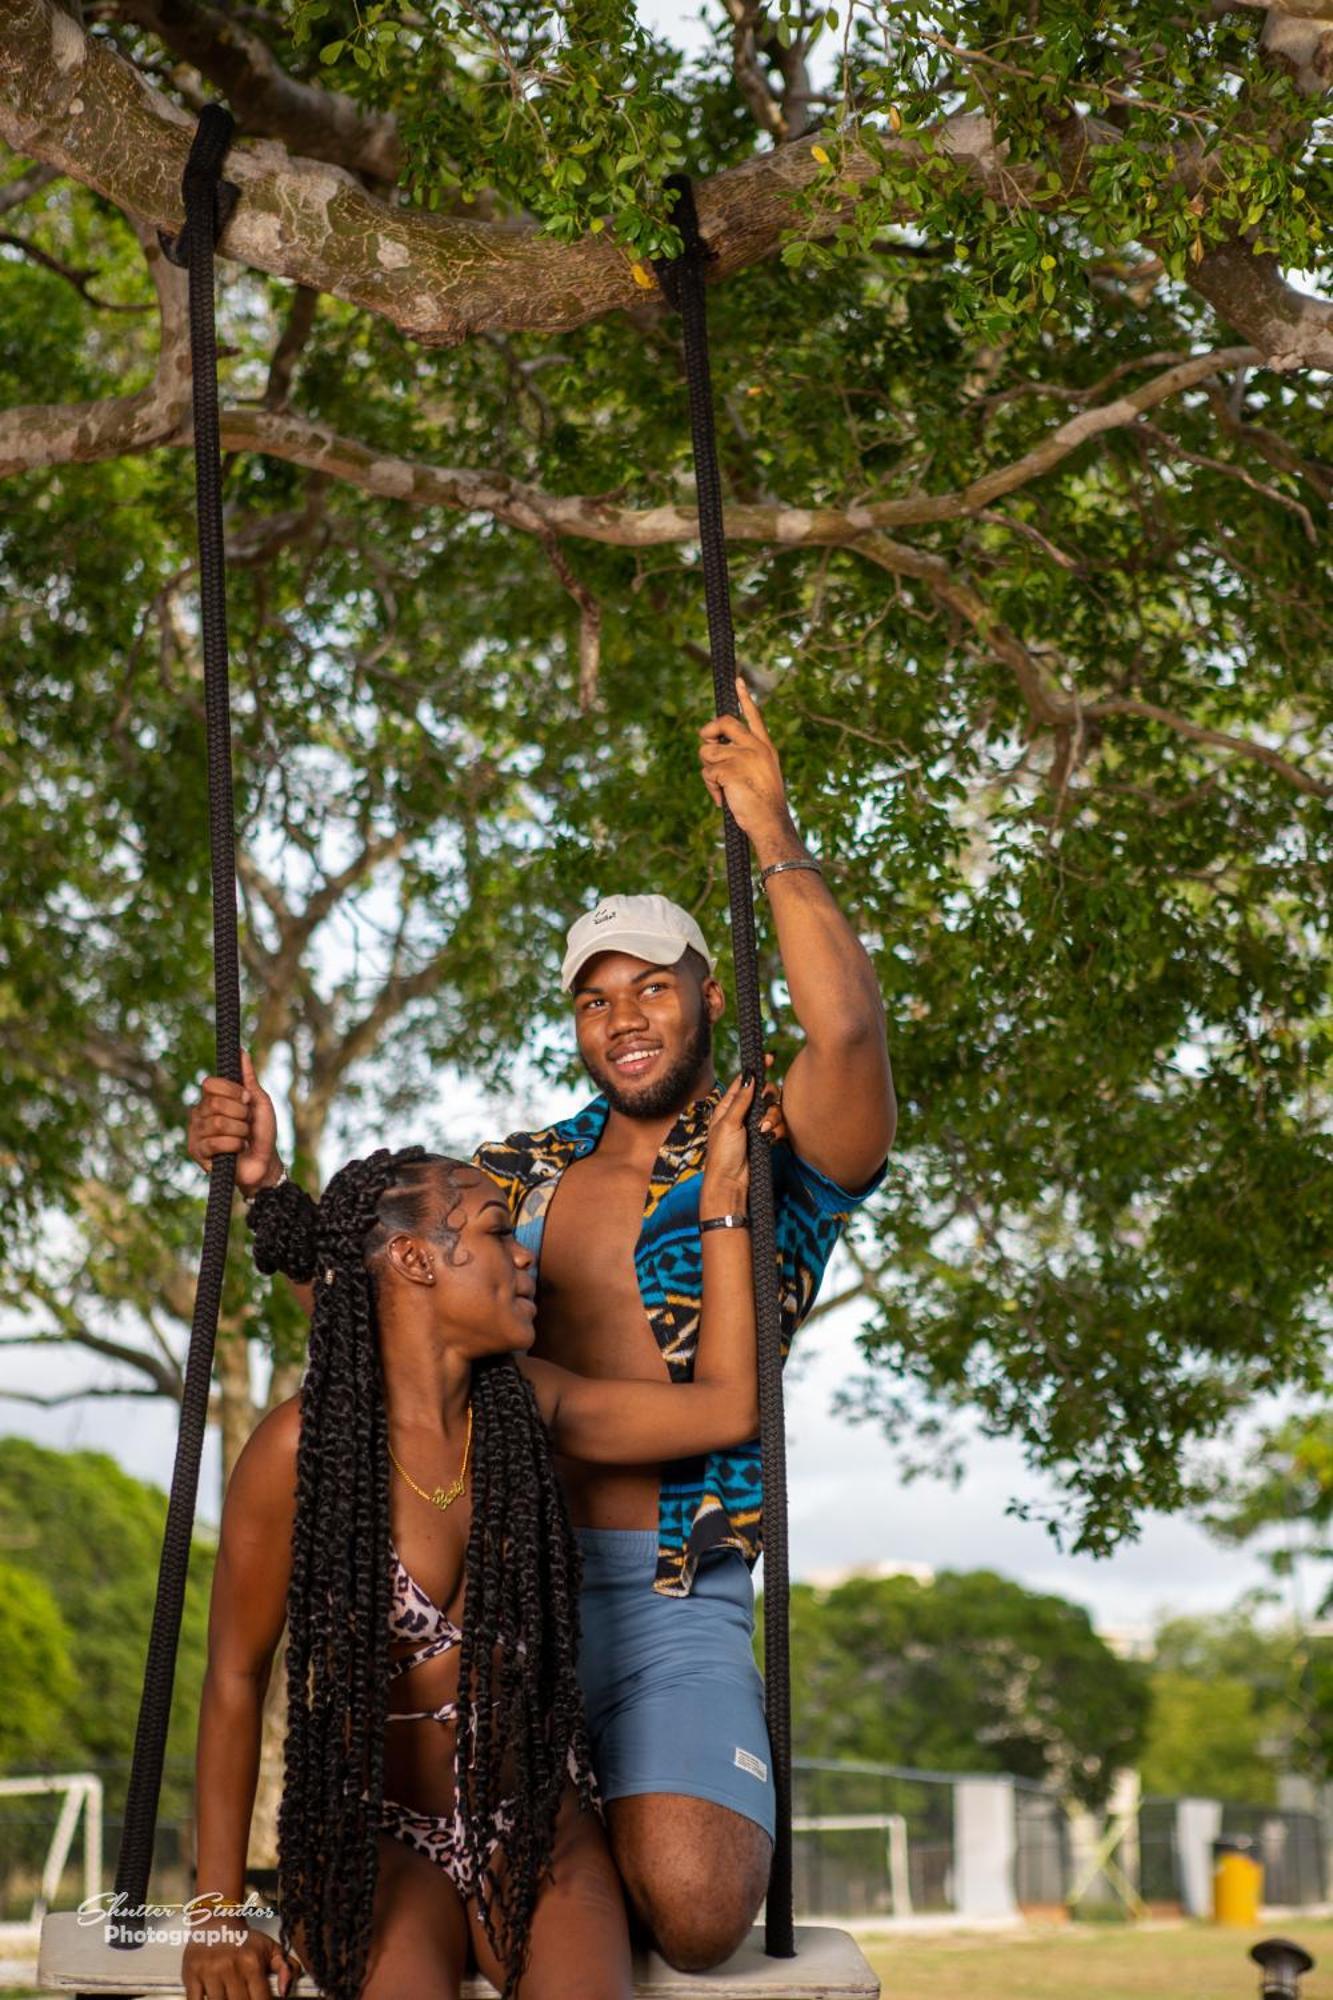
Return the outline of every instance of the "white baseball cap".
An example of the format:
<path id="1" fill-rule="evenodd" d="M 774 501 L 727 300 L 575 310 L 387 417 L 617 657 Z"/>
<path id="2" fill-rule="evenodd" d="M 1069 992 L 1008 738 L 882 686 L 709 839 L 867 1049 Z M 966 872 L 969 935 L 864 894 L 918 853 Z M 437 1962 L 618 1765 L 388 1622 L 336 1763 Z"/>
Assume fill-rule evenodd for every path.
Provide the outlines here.
<path id="1" fill-rule="evenodd" d="M 561 968 L 561 988 L 568 993 L 581 967 L 594 956 L 605 951 L 617 951 L 646 960 L 649 964 L 674 965 L 690 946 L 701 955 L 711 975 L 714 962 L 698 925 L 690 914 L 668 898 L 659 895 L 645 894 L 608 897 L 577 919 L 567 932 L 567 950 Z"/>

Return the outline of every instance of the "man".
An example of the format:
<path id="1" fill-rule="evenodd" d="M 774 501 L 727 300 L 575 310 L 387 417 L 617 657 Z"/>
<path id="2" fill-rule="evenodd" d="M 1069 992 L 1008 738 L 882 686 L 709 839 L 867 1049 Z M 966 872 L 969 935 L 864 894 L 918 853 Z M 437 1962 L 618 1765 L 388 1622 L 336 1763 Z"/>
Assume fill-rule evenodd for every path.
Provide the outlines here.
<path id="1" fill-rule="evenodd" d="M 584 1549 L 583 1681 L 614 1856 L 633 1905 L 665 1957 L 681 1971 L 705 1971 L 730 1956 L 750 1927 L 766 1888 L 775 1812 L 761 1689 L 752 1658 L 753 1598 L 747 1568 L 760 1554 L 761 1481 L 758 1445 L 658 1469 L 564 1466 L 566 1491 Z M 600 1094 L 570 1120 L 479 1148 L 475 1158 L 506 1190 L 518 1235 L 538 1259 L 538 1352 L 586 1375 L 689 1378 L 702 1286 L 698 1200 L 709 1114 L 717 1095 L 710 1040 L 726 1003 L 701 931 L 687 913 L 660 896 L 609 897 L 571 926 L 561 984 L 572 996 L 579 1053 Z M 782 1088 L 783 1139 L 774 1150 L 784 1349 L 810 1308 L 846 1214 L 879 1185 L 897 1118 L 882 1006 L 871 964 L 795 832 L 777 756 L 756 702 L 741 688 L 742 720 L 719 719 L 701 729 L 701 773 L 715 805 L 725 801 L 750 840 L 772 911 L 793 1011 L 805 1037 Z M 249 1090 L 211 1078 L 190 1120 L 190 1153 L 205 1166 L 218 1151 L 239 1151 L 248 1188 L 279 1177 L 272 1108 L 248 1070 Z"/>

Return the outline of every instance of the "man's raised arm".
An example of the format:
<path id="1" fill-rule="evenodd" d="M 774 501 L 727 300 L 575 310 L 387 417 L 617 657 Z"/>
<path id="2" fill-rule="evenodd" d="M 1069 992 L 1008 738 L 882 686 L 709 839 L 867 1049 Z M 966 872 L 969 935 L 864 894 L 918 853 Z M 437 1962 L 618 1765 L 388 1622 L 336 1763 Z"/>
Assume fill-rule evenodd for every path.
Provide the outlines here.
<path id="1" fill-rule="evenodd" d="M 793 1010 L 806 1039 L 783 1082 L 783 1106 L 790 1144 L 797 1155 L 849 1192 L 860 1191 L 879 1170 L 892 1143 L 896 1126 L 896 1103 L 887 1044 L 884 1009 L 873 966 L 820 874 L 809 868 L 782 868 L 766 880 Z M 743 719 L 720 718 L 702 728 L 700 756 L 704 780 L 716 805 L 725 801 L 750 840 L 759 869 L 809 858 L 789 812 L 778 756 L 756 702 L 742 683 L 739 688 Z"/>

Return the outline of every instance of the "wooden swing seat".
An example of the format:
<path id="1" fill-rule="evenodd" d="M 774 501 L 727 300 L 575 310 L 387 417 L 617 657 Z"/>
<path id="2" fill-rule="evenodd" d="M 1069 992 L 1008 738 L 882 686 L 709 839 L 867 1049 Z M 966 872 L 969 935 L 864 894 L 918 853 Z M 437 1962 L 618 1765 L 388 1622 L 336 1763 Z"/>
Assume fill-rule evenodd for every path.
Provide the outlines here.
<path id="1" fill-rule="evenodd" d="M 758 1928 L 728 1963 L 705 1975 L 680 1974 L 651 1952 L 635 1960 L 635 2000 L 878 2000 L 881 1986 L 852 1937 L 831 1927 L 797 1927 L 795 1959 L 771 1959 L 763 1951 L 763 1931 Z M 181 1944 L 171 1933 L 129 1952 L 106 1944 L 102 1924 L 81 1922 L 77 1913 L 49 1914 L 42 1923 L 37 1981 L 40 1989 L 64 1993 L 181 1996 Z M 494 1989 L 482 1978 L 465 1980 L 462 2000 L 494 2000 Z M 290 1995 L 312 2000 L 318 1990 L 304 1976 L 292 1985 Z"/>

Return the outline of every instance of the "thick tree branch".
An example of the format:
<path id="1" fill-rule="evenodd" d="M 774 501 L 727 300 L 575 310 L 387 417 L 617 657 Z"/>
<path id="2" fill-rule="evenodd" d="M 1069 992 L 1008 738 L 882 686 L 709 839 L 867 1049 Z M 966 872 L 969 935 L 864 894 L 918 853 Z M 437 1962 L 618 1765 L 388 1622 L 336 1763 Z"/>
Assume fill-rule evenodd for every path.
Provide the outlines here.
<path id="1" fill-rule="evenodd" d="M 775 139 L 788 137 L 782 106 L 771 89 L 759 54 L 758 32 L 763 25 L 762 7 L 757 0 L 726 0 L 727 11 L 733 26 L 733 72 L 739 91 L 760 129 Z"/>
<path id="2" fill-rule="evenodd" d="M 1256 254 L 1242 242 L 1232 242 L 1209 251 L 1197 265 L 1191 267 L 1190 282 L 1222 318 L 1261 351 L 1267 366 L 1284 370 L 1311 367 L 1333 371 L 1333 304 L 1302 292 L 1284 278 L 1274 257 Z"/>
<path id="3" fill-rule="evenodd" d="M 1322 780 L 1267 745 L 1198 723 L 1189 718 L 1147 701 L 1126 697 L 1092 701 L 1081 705 L 1082 717 L 1089 718 L 1121 715 L 1135 716 L 1154 721 L 1188 739 L 1223 749 L 1264 765 L 1273 770 L 1286 782 L 1307 795 L 1322 798 L 1333 798 L 1333 781 Z"/>
<path id="4" fill-rule="evenodd" d="M 419 506 L 437 505 L 490 514 L 509 525 L 541 537 L 554 534 L 626 547 L 650 547 L 697 540 L 697 515 L 691 502 L 645 509 L 625 507 L 590 497 L 551 495 L 500 474 L 434 466 L 378 450 L 289 413 L 230 408 L 222 413 L 223 443 L 229 449 L 262 451 L 388 498 Z M 1132 425 L 1147 411 L 1225 371 L 1255 363 L 1255 350 L 1237 346 L 1186 359 L 1132 391 L 1065 421 L 1023 456 L 950 493 L 913 495 L 847 507 L 732 506 L 725 511 L 728 540 L 768 542 L 781 547 L 853 545 L 891 529 L 942 524 L 972 516 L 1048 472 L 1094 438 Z M 0 455 L 7 433 L 0 417 Z M 181 434 L 168 441 L 188 442 Z"/>
<path id="5" fill-rule="evenodd" d="M 278 139 L 289 151 L 383 181 L 394 182 L 402 164 L 396 121 L 389 115 L 370 112 L 345 95 L 291 78 L 265 43 L 235 18 L 235 10 L 204 4 L 204 0 L 116 0 L 115 17 L 153 32 L 173 54 L 187 62 L 224 94 L 243 132 L 256 137 Z"/>
<path id="6" fill-rule="evenodd" d="M 1297 20 L 1333 22 L 1333 0 L 1214 0 L 1213 11 L 1219 14 L 1229 12 L 1236 8 L 1247 8 L 1266 12 L 1273 16 L 1286 17 Z"/>
<path id="7" fill-rule="evenodd" d="M 17 1336 L 12 1344 L 47 1344 L 76 1345 L 100 1356 L 126 1365 L 145 1375 L 153 1386 L 151 1393 L 179 1398 L 182 1384 L 179 1370 L 164 1364 L 153 1355 L 124 1343 L 96 1333 L 83 1324 L 75 1307 L 66 1300 L 57 1298 L 51 1288 L 40 1282 L 30 1282 L 28 1288 L 52 1314 L 58 1331 L 36 1331 L 32 1336 Z"/>
<path id="8" fill-rule="evenodd" d="M 132 1386 L 90 1386 L 49 1395 L 0 1387 L 0 1399 L 50 1409 L 93 1397 L 108 1398 L 144 1397 L 157 1398 L 164 1392 L 152 1387 Z"/>
<path id="9" fill-rule="evenodd" d="M 385 498 L 483 513 L 543 539 L 552 534 L 625 547 L 651 547 L 697 540 L 697 515 L 691 502 L 642 509 L 581 496 L 555 496 L 500 474 L 436 466 L 388 453 L 323 428 L 292 412 L 273 413 L 246 408 L 225 410 L 220 421 L 227 449 L 261 451 L 325 474 Z M 1023 456 L 949 493 L 913 495 L 844 507 L 802 508 L 760 504 L 727 507 L 725 520 L 729 541 L 768 542 L 780 547 L 853 546 L 893 529 L 943 524 L 982 514 L 996 501 L 1041 477 L 1089 442 L 1116 429 L 1131 427 L 1147 411 L 1225 371 L 1252 364 L 1257 356 L 1252 348 L 1236 347 L 1187 358 L 1133 391 L 1067 420 Z M 0 449 L 7 433 L 0 417 Z M 179 434 L 169 442 L 188 442 Z"/>
<path id="10" fill-rule="evenodd" d="M 1271 0 L 1260 42 L 1268 58 L 1277 60 L 1286 69 L 1298 89 L 1306 96 L 1326 95 L 1333 76 L 1333 0 Z"/>
<path id="11" fill-rule="evenodd" d="M 16 406 L 0 413 L 0 476 L 57 464 L 93 462 L 146 450 L 169 440 L 190 417 L 190 372 L 187 274 L 168 263 L 153 232 L 132 217 L 157 292 L 161 329 L 158 361 L 152 381 L 142 391 L 81 404 Z"/>
<path id="12" fill-rule="evenodd" d="M 1087 715 L 1121 713 L 1157 720 L 1181 734 L 1262 761 L 1307 794 L 1329 796 L 1333 788 L 1271 750 L 1141 702 L 1085 705 L 1054 681 L 1038 656 L 994 616 L 971 584 L 941 555 L 888 538 L 886 528 L 935 525 L 978 515 L 994 520 L 991 503 L 1037 479 L 1095 437 L 1139 423 L 1146 411 L 1226 370 L 1251 366 L 1262 358 L 1253 347 L 1235 347 L 1184 359 L 1132 391 L 1070 418 L 1028 453 L 948 494 L 910 496 L 847 508 L 733 507 L 725 515 L 728 538 L 794 546 L 848 546 L 894 574 L 918 578 L 942 607 L 963 619 L 1013 674 L 1034 723 L 1059 729 L 1080 728 Z M 581 610 L 581 693 L 586 706 L 595 697 L 598 609 L 559 555 L 558 537 L 566 534 L 627 547 L 694 541 L 698 522 L 691 505 L 632 510 L 585 498 L 551 496 L 500 475 L 426 465 L 349 440 L 284 410 L 233 409 L 222 414 L 222 439 L 226 449 L 258 449 L 389 498 L 485 512 L 540 539 Z M 11 411 L 0 418 L 0 473 L 38 464 L 121 454 L 160 443 L 187 442 L 177 323 L 182 302 L 170 266 L 145 239 L 163 297 L 163 360 L 152 390 L 94 406 Z M 287 907 L 275 886 L 243 859 L 241 875 L 266 901 L 281 933 L 269 993 L 286 987 L 277 968 L 290 969 L 314 928 L 355 881 L 401 846 L 401 835 L 370 843 L 339 875 L 328 879 L 298 915 Z M 396 1009 L 438 981 L 434 967 L 394 983 L 344 1046 L 361 1046 L 378 1030 L 390 1001 Z M 172 393 L 159 394 L 156 381 L 166 377 Z"/>
<path id="13" fill-rule="evenodd" d="M 243 196 L 224 240 L 225 254 L 379 313 L 422 342 L 448 345 L 481 330 L 562 329 L 644 304 L 629 257 L 603 236 L 564 246 L 531 227 L 436 216 L 379 202 L 348 171 L 291 157 L 271 140 L 234 148 L 227 169 Z M 0 52 L 0 135 L 15 149 L 86 182 L 126 211 L 168 228 L 180 227 L 180 179 L 192 132 L 192 122 L 106 44 L 89 37 L 51 0 L 11 0 Z M 810 188 L 820 171 L 809 144 L 795 140 L 700 183 L 696 191 L 702 230 L 713 251 L 717 278 L 772 255 L 788 230 L 819 237 L 850 209 L 854 196 L 832 192 L 819 212 L 799 214 L 790 198 Z M 1333 367 L 1333 308 L 1288 286 L 1272 263 L 1239 244 L 1211 251 L 1189 279 L 1244 338 L 1280 367 Z M 1030 168 L 1008 166 L 989 119 L 974 112 L 942 118 L 931 140 L 1006 204 L 1037 199 Z M 1061 196 L 1039 196 L 1049 207 L 1085 182 L 1104 133 L 1118 144 L 1120 134 L 1089 119 L 1073 118 L 1061 130 L 1067 185 Z M 878 162 L 849 144 L 840 163 L 839 181 L 856 187 L 879 171 Z M 909 159 L 921 157 L 921 143 L 906 135 L 879 142 Z"/>
<path id="14" fill-rule="evenodd" d="M 389 205 L 372 197 L 353 175 L 334 165 L 292 158 L 272 140 L 233 147 L 226 170 L 243 197 L 221 246 L 226 255 L 365 307 L 428 344 L 450 344 L 480 330 L 569 329 L 617 310 L 638 310 L 646 299 L 629 257 L 602 235 L 565 246 L 529 225 L 462 220 Z M 182 221 L 180 183 L 193 122 L 106 44 L 86 35 L 50 0 L 7 0 L 6 28 L 0 43 L 0 136 L 16 150 L 73 175 L 127 211 L 174 230 Z M 702 230 L 715 254 L 714 275 L 719 278 L 773 254 L 788 229 L 824 235 L 850 207 L 850 197 L 835 195 L 821 214 L 798 217 L 790 198 L 810 186 L 821 171 L 808 145 L 796 141 L 700 183 L 696 191 Z M 941 120 L 934 142 L 998 185 L 1001 165 L 988 121 L 972 113 Z M 841 178 L 858 184 L 879 171 L 876 161 L 851 149 Z M 890 143 L 916 155 L 917 143 L 905 138 Z"/>
<path id="15" fill-rule="evenodd" d="M 949 494 L 914 496 L 844 509 L 746 506 L 727 509 L 726 530 L 729 540 L 766 542 L 779 547 L 844 546 L 892 573 L 920 580 L 941 607 L 962 619 L 1013 675 L 1033 722 L 1044 728 L 1076 728 L 1090 715 L 1121 713 L 1157 720 L 1181 734 L 1263 762 L 1306 793 L 1329 797 L 1333 787 L 1264 746 L 1198 725 L 1147 703 L 1084 704 L 1052 677 L 1042 659 L 992 613 L 982 597 L 945 557 L 886 536 L 884 527 L 930 525 L 990 513 L 989 503 L 1041 476 L 1092 438 L 1136 424 L 1145 411 L 1225 370 L 1254 363 L 1254 349 L 1235 348 L 1190 358 L 1115 401 L 1077 414 L 1026 455 Z M 419 506 L 440 505 L 484 513 L 537 536 L 550 551 L 558 534 L 623 546 L 642 547 L 697 539 L 697 516 L 690 505 L 635 510 L 581 497 L 554 497 L 497 475 L 423 465 L 337 435 L 292 414 L 245 409 L 223 412 L 222 437 L 227 449 L 257 449 L 329 474 L 368 491 Z M 348 886 L 389 853 L 393 838 L 367 850 L 312 898 L 298 918 L 246 859 L 239 862 L 245 880 L 267 901 L 284 937 L 278 956 L 285 965 Z M 583 603 L 583 694 L 590 700 L 594 690 Z M 4 465 L 5 422 L 0 418 L 0 468 Z M 188 441 L 178 429 L 169 442 Z"/>

